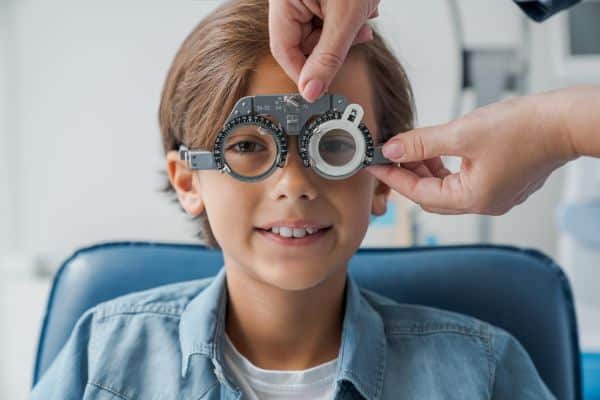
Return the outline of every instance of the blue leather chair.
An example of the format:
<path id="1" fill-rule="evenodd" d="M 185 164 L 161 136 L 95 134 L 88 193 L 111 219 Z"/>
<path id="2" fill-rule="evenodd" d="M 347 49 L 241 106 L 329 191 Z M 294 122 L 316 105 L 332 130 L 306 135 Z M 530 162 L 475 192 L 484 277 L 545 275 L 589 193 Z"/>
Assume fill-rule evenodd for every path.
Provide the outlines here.
<path id="1" fill-rule="evenodd" d="M 530 354 L 542 378 L 559 400 L 582 400 L 580 351 L 573 299 L 568 280 L 560 268 L 550 259 L 536 251 L 502 246 L 475 245 L 464 246 L 393 249 L 360 249 L 350 262 L 349 271 L 359 285 L 401 302 L 421 304 L 450 310 L 473 316 L 503 328 L 514 335 Z M 100 302 L 128 293 L 176 282 L 213 276 L 223 265 L 222 253 L 197 245 L 131 242 L 101 244 L 79 250 L 62 265 L 55 278 L 50 295 L 40 337 L 33 380 L 34 385 L 52 362 L 67 339 L 76 321 L 84 311 Z"/>

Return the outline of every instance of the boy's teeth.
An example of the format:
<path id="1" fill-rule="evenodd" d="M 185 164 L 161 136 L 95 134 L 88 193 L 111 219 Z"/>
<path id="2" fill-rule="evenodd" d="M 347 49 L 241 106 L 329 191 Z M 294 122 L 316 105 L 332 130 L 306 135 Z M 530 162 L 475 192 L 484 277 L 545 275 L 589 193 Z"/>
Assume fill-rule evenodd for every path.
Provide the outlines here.
<path id="1" fill-rule="evenodd" d="M 290 237 L 300 238 L 304 237 L 308 234 L 309 235 L 314 233 L 319 229 L 313 228 L 300 228 L 278 227 L 272 227 L 271 232 L 278 234 L 283 237 L 289 238 Z"/>
<path id="2" fill-rule="evenodd" d="M 279 235 L 285 237 L 291 237 L 293 234 L 293 229 L 285 227 L 280 227 L 279 230 Z"/>
<path id="3" fill-rule="evenodd" d="M 299 238 L 306 236 L 307 233 L 305 229 L 301 228 L 294 228 L 293 231 L 293 236 Z"/>

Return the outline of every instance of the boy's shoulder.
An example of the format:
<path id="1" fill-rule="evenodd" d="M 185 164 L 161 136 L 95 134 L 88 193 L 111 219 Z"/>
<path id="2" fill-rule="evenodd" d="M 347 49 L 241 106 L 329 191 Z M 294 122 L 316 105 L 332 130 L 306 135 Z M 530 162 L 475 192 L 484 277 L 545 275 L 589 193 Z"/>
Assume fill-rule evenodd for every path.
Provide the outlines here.
<path id="1" fill-rule="evenodd" d="M 453 398 L 449 390 L 460 387 L 461 398 L 550 399 L 554 398 L 540 377 L 531 358 L 521 343 L 506 330 L 471 316 L 427 306 L 400 303 L 369 290 L 360 289 L 362 297 L 382 319 L 387 344 L 386 363 L 391 367 L 386 369 L 389 381 L 395 383 L 385 388 L 386 393 L 381 398 L 397 398 L 396 387 L 404 387 L 414 389 L 409 398 Z M 435 384 L 430 380 L 430 376 L 435 376 Z M 429 373 L 423 374 L 424 365 Z"/>
<path id="2" fill-rule="evenodd" d="M 202 279 L 192 280 L 168 284 L 140 291 L 132 292 L 98 304 L 88 311 L 93 313 L 96 321 L 120 315 L 150 314 L 161 314 L 172 317 L 180 317 L 188 304 L 211 283 L 214 277 L 210 277 Z"/>
<path id="3" fill-rule="evenodd" d="M 414 351 L 422 355 L 430 351 L 443 351 L 447 357 L 452 353 L 460 359 L 467 357 L 476 358 L 483 354 L 487 356 L 474 364 L 486 366 L 485 360 L 490 359 L 493 365 L 488 373 L 493 374 L 496 365 L 505 357 L 509 359 L 517 359 L 525 363 L 532 365 L 527 354 L 517 339 L 505 330 L 489 323 L 468 315 L 428 306 L 414 304 L 400 303 L 370 290 L 361 289 L 362 296 L 382 319 L 387 340 L 391 343 L 401 341 L 404 345 L 401 352 Z"/>
<path id="4" fill-rule="evenodd" d="M 468 335 L 481 337 L 487 340 L 492 334 L 504 333 L 501 329 L 477 318 L 460 313 L 422 305 L 401 303 L 370 290 L 360 288 L 361 294 L 374 310 L 382 317 L 387 336 L 402 335 L 419 335 L 435 333 L 460 333 Z"/>

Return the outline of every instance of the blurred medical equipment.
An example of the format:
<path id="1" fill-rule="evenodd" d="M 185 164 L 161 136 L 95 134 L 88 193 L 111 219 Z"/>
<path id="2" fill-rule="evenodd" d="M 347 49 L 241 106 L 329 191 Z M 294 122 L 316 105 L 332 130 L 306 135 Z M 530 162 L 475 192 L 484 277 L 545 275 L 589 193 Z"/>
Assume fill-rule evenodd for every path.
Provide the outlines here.
<path id="1" fill-rule="evenodd" d="M 600 188 L 600 160 L 592 158 L 581 158 L 564 167 L 565 181 L 562 200 L 557 209 L 556 220 L 560 232 L 558 242 L 558 258 L 576 288 L 577 300 L 577 310 L 582 328 L 582 348 L 589 350 L 600 351 L 600 297 L 598 297 L 598 288 L 600 284 Z M 550 20 L 547 25 L 551 35 L 551 47 L 553 66 L 558 82 L 563 86 L 585 83 L 600 83 L 600 0 L 589 0 Z M 600 376 L 595 383 L 600 387 Z"/>
<path id="2" fill-rule="evenodd" d="M 521 26 L 522 40 L 507 47 L 501 46 L 494 46 L 479 48 L 467 47 L 464 36 L 464 28 L 461 18 L 461 11 L 458 4 L 458 0 L 449 0 L 450 8 L 455 27 L 454 31 L 462 51 L 463 67 L 462 84 L 457 96 L 458 100 L 454 103 L 454 117 L 461 116 L 462 97 L 465 91 L 471 90 L 474 94 L 475 100 L 473 107 L 478 108 L 502 100 L 509 91 L 515 95 L 525 95 L 526 89 L 527 75 L 529 71 L 530 39 L 529 21 L 526 16 L 521 16 Z M 478 217 L 477 229 L 479 242 L 489 244 L 492 240 L 492 226 L 491 217 L 482 215 Z M 458 165 L 460 158 L 454 162 Z"/>
<path id="3" fill-rule="evenodd" d="M 600 351 L 600 300 L 598 296 L 598 289 L 600 282 L 600 159 L 584 158 L 572 163 L 566 167 L 565 184 L 563 199 L 557 210 L 557 224 L 560 230 L 558 245 L 560 259 L 576 290 L 577 298 L 577 310 L 582 326 L 582 332 L 589 333 L 582 336 L 582 346 L 588 350 Z"/>
<path id="4" fill-rule="evenodd" d="M 530 45 L 529 20 L 521 10 L 509 1 L 491 4 L 475 1 L 448 0 L 444 2 L 436 2 L 432 12 L 432 2 L 413 2 L 408 3 L 382 2 L 380 15 L 375 24 L 389 41 L 405 67 L 415 91 L 415 97 L 419 118 L 418 127 L 448 122 L 469 110 L 500 100 L 510 94 L 524 94 L 527 88 L 530 59 Z M 429 245 L 439 243 L 472 242 L 492 242 L 492 228 L 490 217 L 472 215 L 441 219 L 437 216 L 425 213 L 417 206 L 415 212 L 417 217 L 414 221 L 415 245 Z M 444 157 L 444 161 L 453 172 L 457 170 L 461 160 L 456 157 Z M 415 20 L 420 21 L 421 31 L 429 33 L 414 41 Z M 443 228 L 451 218 L 453 229 Z M 488 14 L 495 15 L 486 20 Z"/>

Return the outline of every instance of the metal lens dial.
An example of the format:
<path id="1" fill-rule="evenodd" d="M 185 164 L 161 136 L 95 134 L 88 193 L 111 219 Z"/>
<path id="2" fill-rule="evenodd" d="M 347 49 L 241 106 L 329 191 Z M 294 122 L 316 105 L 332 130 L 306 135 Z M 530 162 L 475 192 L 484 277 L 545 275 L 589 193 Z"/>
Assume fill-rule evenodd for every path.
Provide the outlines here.
<path id="1" fill-rule="evenodd" d="M 225 139 L 223 145 L 223 154 L 225 162 L 234 173 L 241 176 L 249 178 L 255 178 L 267 173 L 274 165 L 277 161 L 278 149 L 277 143 L 273 135 L 265 128 L 254 124 L 242 124 L 234 127 L 229 133 Z"/>

